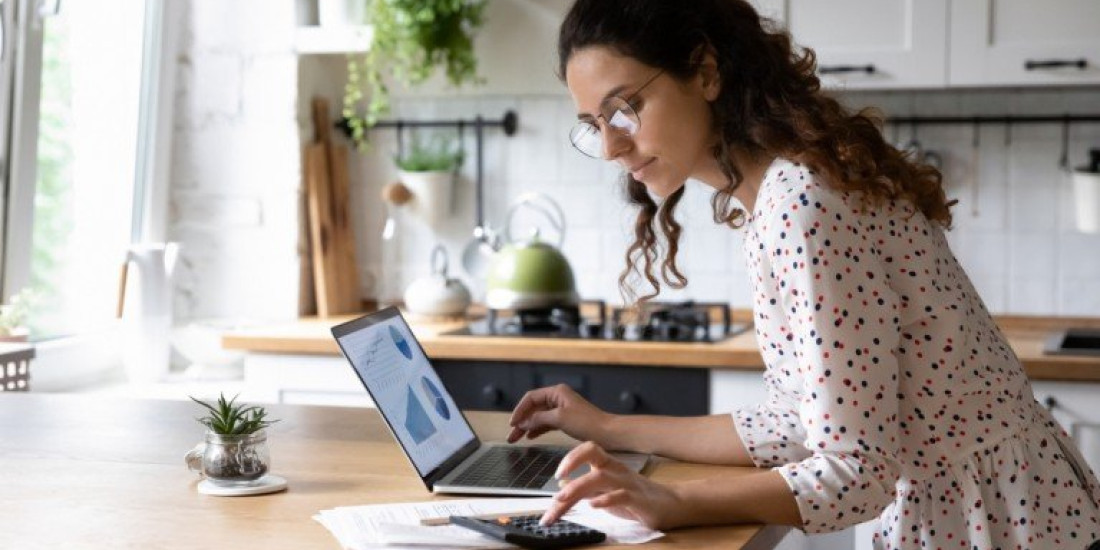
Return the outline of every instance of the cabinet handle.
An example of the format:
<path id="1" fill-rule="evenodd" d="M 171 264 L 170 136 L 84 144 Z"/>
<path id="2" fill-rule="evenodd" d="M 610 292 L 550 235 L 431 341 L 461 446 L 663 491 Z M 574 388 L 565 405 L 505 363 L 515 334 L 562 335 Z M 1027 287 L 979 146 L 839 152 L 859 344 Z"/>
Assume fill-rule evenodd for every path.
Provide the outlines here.
<path id="1" fill-rule="evenodd" d="M 866 65 L 840 65 L 820 66 L 818 72 L 823 75 L 828 74 L 837 74 L 861 72 L 868 74 L 875 74 L 877 71 L 876 67 L 872 64 Z"/>
<path id="2" fill-rule="evenodd" d="M 499 406 L 503 401 L 504 394 L 502 390 L 493 384 L 486 384 L 481 391 L 484 406 L 492 407 Z"/>
<path id="3" fill-rule="evenodd" d="M 636 411 L 640 403 L 640 399 L 635 393 L 628 390 L 623 390 L 619 396 L 619 401 L 623 411 L 628 413 Z"/>
<path id="4" fill-rule="evenodd" d="M 1026 60 L 1024 66 L 1025 70 L 1030 71 L 1040 69 L 1075 68 L 1082 70 L 1088 68 L 1088 60 L 1084 58 L 1070 60 L 1063 59 L 1039 60 Z"/>

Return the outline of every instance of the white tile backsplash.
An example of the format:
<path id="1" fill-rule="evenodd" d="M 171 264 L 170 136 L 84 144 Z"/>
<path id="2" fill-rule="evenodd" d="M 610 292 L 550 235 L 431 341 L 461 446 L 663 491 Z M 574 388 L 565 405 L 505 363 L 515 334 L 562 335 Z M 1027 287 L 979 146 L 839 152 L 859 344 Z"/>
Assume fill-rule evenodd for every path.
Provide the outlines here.
<path id="1" fill-rule="evenodd" d="M 1081 235 L 1072 230 L 1072 204 L 1067 184 L 1057 165 L 1062 149 L 1060 124 L 1015 125 L 1010 131 L 1000 124 L 981 125 L 976 151 L 973 124 L 920 127 L 916 136 L 926 148 L 940 152 L 945 161 L 944 172 L 948 195 L 961 201 L 955 209 L 955 227 L 947 238 L 991 310 L 1001 313 L 1057 314 L 1067 313 L 1100 315 L 1100 304 L 1065 297 L 1067 285 L 1100 277 L 1100 237 Z M 496 117 L 507 108 L 517 109 L 521 131 L 509 139 L 496 130 L 486 131 L 487 216 L 499 225 L 510 202 L 523 191 L 536 190 L 552 195 L 565 208 L 569 229 L 564 249 L 577 271 L 578 288 L 584 296 L 618 301 L 617 280 L 623 266 L 623 253 L 632 239 L 634 211 L 625 204 L 618 166 L 586 158 L 573 151 L 565 137 L 574 116 L 570 98 L 558 96 L 481 98 L 472 107 L 486 117 Z M 690 280 L 688 288 L 661 295 L 669 299 L 721 299 L 742 307 L 752 306 L 741 248 L 742 234 L 712 222 L 709 188 L 690 181 L 677 213 L 685 228 L 680 264 Z M 840 99 L 850 105 L 876 104 L 888 115 L 995 115 L 1089 111 L 1089 91 L 1005 91 L 852 93 Z M 1082 125 L 1071 128 L 1070 159 L 1082 163 L 1088 147 L 1100 146 L 1100 131 Z M 459 113 L 470 107 L 464 103 L 458 111 L 442 109 L 437 101 L 410 99 L 401 101 L 403 116 L 426 116 L 430 113 Z M 912 138 L 912 127 L 886 127 L 887 136 L 905 142 Z M 405 246 L 425 246 L 430 237 L 422 235 L 408 240 Z M 438 235 L 439 241 L 456 243 L 466 235 Z"/>
<path id="2" fill-rule="evenodd" d="M 312 138 L 307 106 L 312 92 L 338 98 L 343 86 L 343 59 L 302 57 L 294 55 L 295 6 L 266 0 L 198 0 L 187 3 L 178 55 L 172 178 L 174 220 L 169 236 L 184 243 L 185 261 L 176 300 L 186 302 L 182 316 L 293 316 L 297 307 L 297 206 L 301 196 L 301 142 Z M 1061 124 L 982 125 L 975 153 L 973 124 L 922 126 L 915 133 L 925 148 L 942 153 L 948 195 L 959 200 L 949 241 L 992 311 L 1004 313 L 1100 315 L 1100 235 L 1082 235 L 1073 230 L 1073 205 L 1068 183 L 1057 165 L 1063 149 Z M 523 96 L 459 94 L 441 97 L 396 96 L 390 117 L 499 118 L 509 109 L 519 115 L 518 135 L 508 138 L 497 128 L 484 131 L 485 219 L 499 229 L 509 204 L 522 192 L 538 189 L 556 198 L 566 211 L 568 227 L 564 251 L 572 259 L 581 295 L 616 302 L 625 249 L 632 240 L 634 211 L 625 204 L 619 166 L 582 157 L 566 141 L 576 113 L 571 99 L 557 88 L 544 95 Z M 1097 88 L 1068 89 L 852 92 L 838 95 L 850 107 L 876 106 L 886 116 L 939 115 L 954 116 L 1095 113 L 1099 105 Z M 752 305 L 739 232 L 712 223 L 709 189 L 690 183 L 677 215 L 686 228 L 680 264 L 691 281 L 687 288 L 664 297 L 727 300 L 741 308 Z M 450 218 L 432 224 L 400 214 L 398 249 L 387 268 L 400 288 L 426 271 L 431 247 L 441 242 L 451 254 L 452 271 L 478 291 L 480 285 L 461 269 L 460 256 L 474 225 L 475 150 L 472 130 L 467 129 L 464 146 L 468 156 L 457 185 L 455 209 Z M 351 216 L 356 235 L 364 289 L 372 292 L 382 271 L 381 230 L 384 219 L 380 189 L 397 178 L 390 159 L 396 151 L 394 130 L 372 131 L 373 149 L 353 155 Z M 1069 160 L 1074 167 L 1084 162 L 1089 148 L 1100 147 L 1100 124 L 1084 123 L 1069 127 Z M 890 142 L 905 143 L 913 137 L 912 125 L 886 125 L 884 132 Z"/>

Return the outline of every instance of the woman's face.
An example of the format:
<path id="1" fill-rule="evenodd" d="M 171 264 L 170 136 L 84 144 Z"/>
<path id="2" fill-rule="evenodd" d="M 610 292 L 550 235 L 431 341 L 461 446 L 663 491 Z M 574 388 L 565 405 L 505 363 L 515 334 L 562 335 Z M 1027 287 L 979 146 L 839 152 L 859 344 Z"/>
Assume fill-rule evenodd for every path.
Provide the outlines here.
<path id="1" fill-rule="evenodd" d="M 598 119 L 601 103 L 610 96 L 629 99 L 637 114 L 641 125 L 633 136 L 626 136 L 609 128 L 603 118 L 596 122 L 604 139 L 604 158 L 618 163 L 637 180 L 643 182 L 651 193 L 663 198 L 678 190 L 688 178 L 707 171 L 715 162 L 711 154 L 714 134 L 709 102 L 717 96 L 717 83 L 701 74 L 682 82 L 665 72 L 647 84 L 660 70 L 619 54 L 607 47 L 595 46 L 575 51 L 566 66 L 566 83 L 575 103 L 579 118 L 591 121 Z M 634 95 L 644 84 L 644 90 Z"/>

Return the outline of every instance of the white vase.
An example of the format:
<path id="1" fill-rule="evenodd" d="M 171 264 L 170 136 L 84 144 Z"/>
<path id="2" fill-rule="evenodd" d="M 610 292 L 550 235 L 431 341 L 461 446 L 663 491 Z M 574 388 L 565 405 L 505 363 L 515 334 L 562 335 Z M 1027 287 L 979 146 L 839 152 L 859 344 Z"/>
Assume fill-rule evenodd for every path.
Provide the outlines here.
<path id="1" fill-rule="evenodd" d="M 321 26 L 326 27 L 358 26 L 365 24 L 365 12 L 366 2 L 362 0 L 318 0 L 318 21 Z"/>
<path id="2" fill-rule="evenodd" d="M 436 226 L 443 221 L 450 217 L 453 209 L 453 193 L 456 176 L 454 171 L 411 172 L 403 171 L 398 171 L 399 180 L 413 193 L 413 198 L 408 205 L 410 212 L 419 217 L 432 226 Z"/>
<path id="3" fill-rule="evenodd" d="M 130 247 L 126 255 L 127 272 L 122 315 L 122 326 L 125 341 L 122 350 L 123 363 L 129 380 L 136 383 L 147 383 L 161 381 L 169 371 L 170 331 L 172 320 L 172 274 L 179 249 L 175 243 L 158 244 L 136 244 Z"/>

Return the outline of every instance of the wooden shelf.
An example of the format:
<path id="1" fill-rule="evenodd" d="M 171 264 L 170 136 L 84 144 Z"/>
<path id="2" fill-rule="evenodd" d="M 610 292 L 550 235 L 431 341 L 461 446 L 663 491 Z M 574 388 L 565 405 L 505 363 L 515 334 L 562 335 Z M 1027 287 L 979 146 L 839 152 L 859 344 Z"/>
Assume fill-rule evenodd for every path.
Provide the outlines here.
<path id="1" fill-rule="evenodd" d="M 304 55 L 335 54 L 363 53 L 368 51 L 373 32 L 373 28 L 369 26 L 348 26 L 342 27 L 302 26 L 297 29 L 295 44 L 297 53 Z"/>

